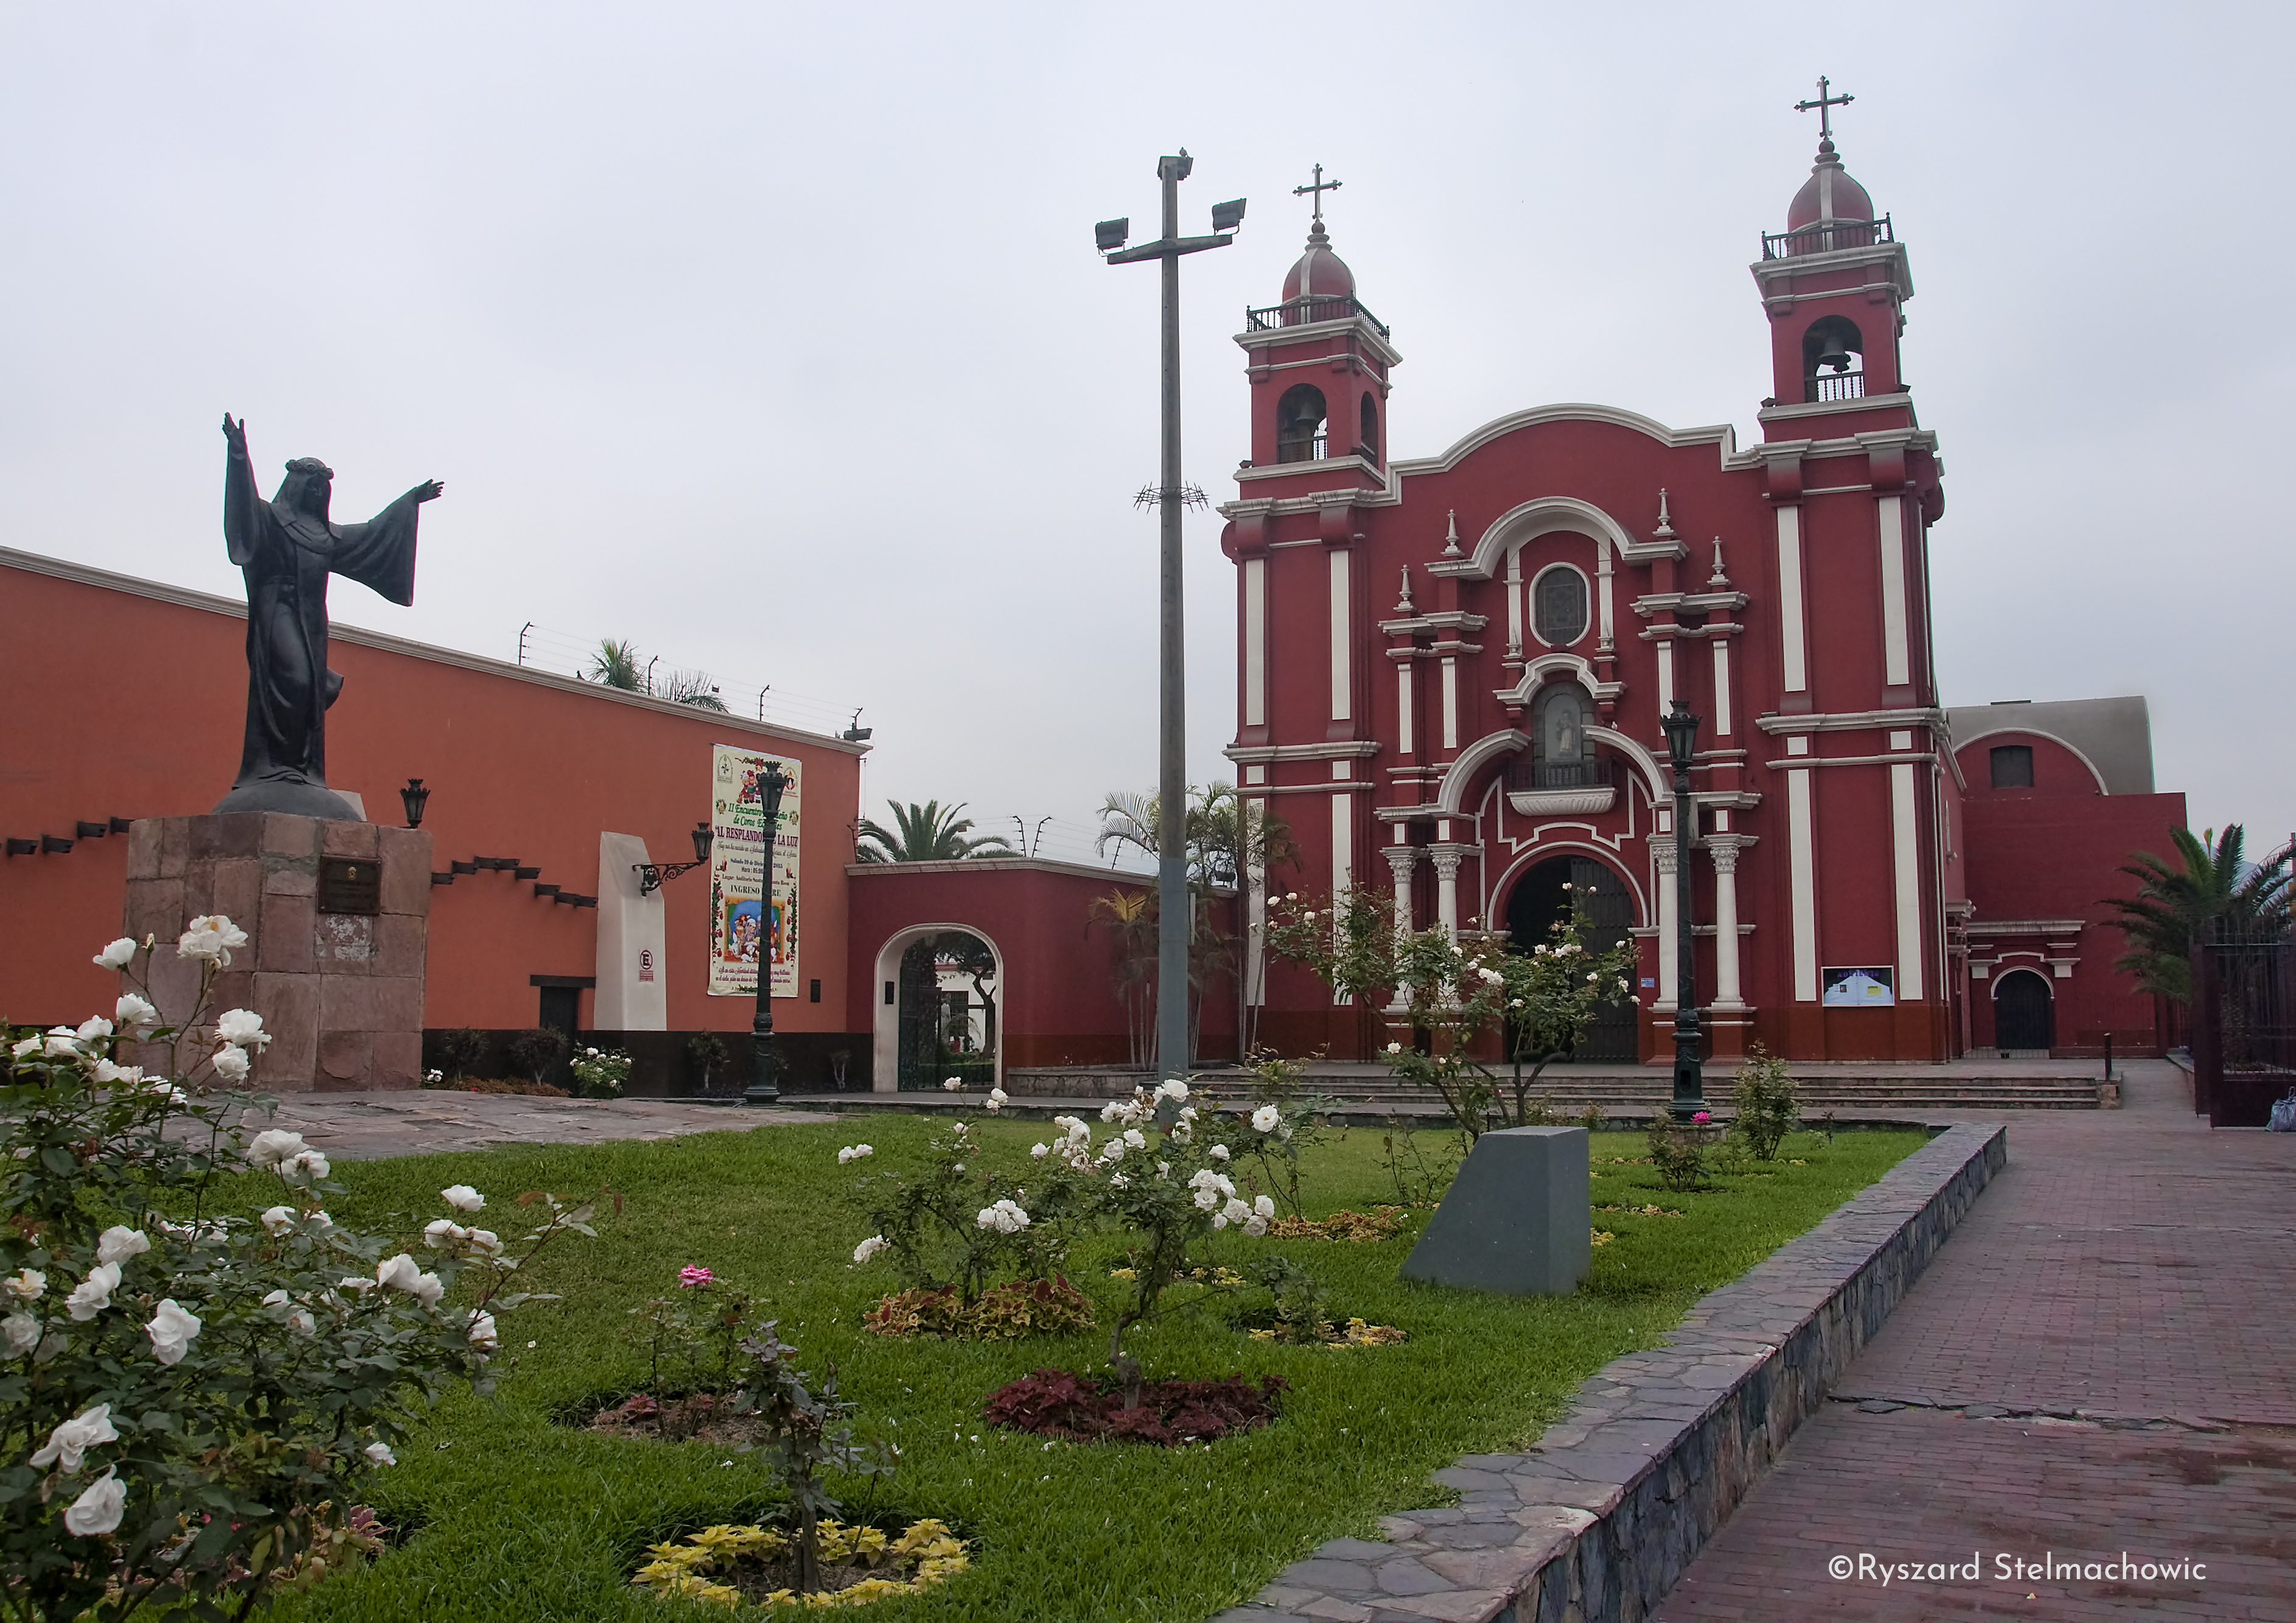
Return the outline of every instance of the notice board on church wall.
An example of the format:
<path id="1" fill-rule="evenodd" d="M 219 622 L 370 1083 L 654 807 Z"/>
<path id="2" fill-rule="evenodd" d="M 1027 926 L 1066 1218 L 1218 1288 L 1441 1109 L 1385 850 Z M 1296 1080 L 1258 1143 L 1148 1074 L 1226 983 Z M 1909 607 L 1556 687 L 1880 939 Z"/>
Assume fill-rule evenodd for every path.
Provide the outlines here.
<path id="1" fill-rule="evenodd" d="M 1888 966 L 1824 967 L 1821 1005 L 1832 1007 L 1889 1007 L 1896 1005 L 1892 969 Z"/>
<path id="2" fill-rule="evenodd" d="M 710 858 L 710 929 L 708 990 L 710 995 L 755 997 L 759 957 L 769 963 L 771 996 L 795 997 L 799 984 L 799 909 L 798 867 L 800 830 L 800 768 L 798 761 L 718 744 L 712 750 L 711 807 L 714 839 Z M 758 782 L 769 762 L 777 763 L 787 782 L 780 803 L 769 908 L 761 904 L 765 867 L 763 799 Z"/>

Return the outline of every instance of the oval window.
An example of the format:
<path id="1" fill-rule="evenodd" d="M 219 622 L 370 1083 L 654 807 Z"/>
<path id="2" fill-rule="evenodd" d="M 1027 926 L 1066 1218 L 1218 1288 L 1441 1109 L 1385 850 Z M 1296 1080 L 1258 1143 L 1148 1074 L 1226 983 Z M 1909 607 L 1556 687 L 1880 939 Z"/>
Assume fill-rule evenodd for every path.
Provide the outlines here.
<path id="1" fill-rule="evenodd" d="M 1587 621 L 1587 596 L 1585 578 L 1573 569 L 1556 565 L 1538 577 L 1532 589 L 1534 628 L 1538 636 L 1547 644 L 1560 647 L 1575 643 L 1586 632 Z"/>

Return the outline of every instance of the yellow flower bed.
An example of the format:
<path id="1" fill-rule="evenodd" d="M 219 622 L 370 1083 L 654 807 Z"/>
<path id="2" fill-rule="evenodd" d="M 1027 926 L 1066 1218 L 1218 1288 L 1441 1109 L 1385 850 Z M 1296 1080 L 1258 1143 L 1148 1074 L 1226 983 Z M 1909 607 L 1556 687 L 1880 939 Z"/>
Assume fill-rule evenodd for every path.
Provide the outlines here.
<path id="1" fill-rule="evenodd" d="M 727 1607 L 800 1605 L 809 1610 L 861 1606 L 890 1596 L 918 1593 L 967 1570 L 966 1547 L 941 1521 L 925 1518 L 911 1525 L 898 1539 L 890 1539 L 880 1529 L 825 1521 L 817 1525 L 822 1567 L 855 1564 L 899 1570 L 900 1576 L 869 1575 L 842 1589 L 802 1595 L 783 1587 L 752 1600 L 734 1585 L 716 1580 L 743 1562 L 769 1562 L 788 1554 L 793 1541 L 785 1532 L 756 1525 L 718 1525 L 690 1535 L 685 1541 L 650 1545 L 651 1562 L 634 1575 L 632 1583 L 660 1595 L 693 1599 Z"/>

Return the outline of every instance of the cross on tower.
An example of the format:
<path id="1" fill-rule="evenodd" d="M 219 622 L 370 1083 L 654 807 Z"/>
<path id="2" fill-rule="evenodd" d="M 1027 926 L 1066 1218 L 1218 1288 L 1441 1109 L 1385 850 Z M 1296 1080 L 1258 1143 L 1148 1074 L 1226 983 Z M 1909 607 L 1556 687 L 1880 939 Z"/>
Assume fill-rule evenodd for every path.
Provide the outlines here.
<path id="1" fill-rule="evenodd" d="M 1320 163 L 1314 166 L 1315 184 L 1294 188 L 1294 195 L 1310 194 L 1313 200 L 1314 215 L 1312 230 L 1322 231 L 1321 207 L 1321 193 L 1339 189 L 1343 183 L 1335 180 L 1326 183 L 1321 179 L 1323 171 Z"/>
<path id="2" fill-rule="evenodd" d="M 1801 111 L 1815 109 L 1821 112 L 1821 141 L 1830 141 L 1830 108 L 1835 105 L 1847 105 L 1856 98 L 1848 93 L 1837 97 L 1829 94 L 1830 79 L 1822 75 L 1818 84 L 1820 96 L 1816 99 L 1800 102 L 1795 105 L 1795 111 Z"/>

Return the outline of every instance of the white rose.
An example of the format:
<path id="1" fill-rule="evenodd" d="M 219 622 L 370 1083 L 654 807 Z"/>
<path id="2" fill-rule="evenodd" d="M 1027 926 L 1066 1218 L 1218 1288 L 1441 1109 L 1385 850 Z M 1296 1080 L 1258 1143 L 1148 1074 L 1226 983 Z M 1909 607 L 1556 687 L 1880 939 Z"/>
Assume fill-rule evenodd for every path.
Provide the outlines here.
<path id="1" fill-rule="evenodd" d="M 391 1466 L 397 1463 L 395 1454 L 388 1445 L 381 1441 L 376 1441 L 365 1447 L 362 1453 L 374 1466 Z"/>
<path id="2" fill-rule="evenodd" d="M 123 1225 L 115 1225 L 103 1231 L 99 1239 L 97 1256 L 99 1263 L 116 1264 L 150 1250 L 151 1243 L 147 1236 L 139 1230 Z"/>
<path id="3" fill-rule="evenodd" d="M 326 1157 L 317 1151 L 306 1149 L 298 1152 L 276 1169 L 280 1176 L 293 1183 L 314 1182 L 324 1179 L 331 1175 L 331 1164 Z"/>
<path id="4" fill-rule="evenodd" d="M 298 1308 L 288 1315 L 285 1323 L 293 1332 L 304 1336 L 313 1335 L 316 1331 L 316 1319 L 308 1310 Z"/>
<path id="5" fill-rule="evenodd" d="M 251 1062 L 246 1051 L 226 1045 L 211 1056 L 210 1062 L 217 1074 L 230 1081 L 242 1081 L 250 1073 Z"/>
<path id="6" fill-rule="evenodd" d="M 425 1225 L 424 1234 L 426 1244 L 432 1249 L 441 1249 L 451 1243 L 458 1243 L 469 1238 L 470 1231 L 447 1218 L 440 1217 Z"/>
<path id="7" fill-rule="evenodd" d="M 1155 1091 L 1158 1097 L 1171 1099 L 1177 1102 L 1184 1102 L 1189 1098 L 1189 1088 L 1185 1081 L 1177 1078 L 1170 1078 L 1160 1083 Z"/>
<path id="8" fill-rule="evenodd" d="M 285 1205 L 275 1205 L 259 1214 L 258 1221 L 267 1234 L 275 1237 L 283 1236 L 295 1226 L 298 1215 L 293 1209 Z"/>
<path id="9" fill-rule="evenodd" d="M 216 1035 L 220 1041 L 242 1047 L 264 1045 L 272 1039 L 263 1029 L 260 1015 L 252 1011 L 242 1008 L 226 1011 L 216 1021 Z"/>
<path id="10" fill-rule="evenodd" d="M 498 1347 L 498 1336 L 494 1317 L 490 1313 L 480 1312 L 474 1315 L 471 1324 L 468 1339 L 472 1344 L 483 1349 L 493 1350 Z"/>
<path id="11" fill-rule="evenodd" d="M 417 1275 L 412 1292 L 425 1308 L 435 1307 L 443 1296 L 446 1287 L 439 1276 L 434 1273 L 424 1272 Z"/>
<path id="12" fill-rule="evenodd" d="M 44 1041 L 40 1037 L 35 1036 L 21 1039 L 12 1045 L 11 1051 L 13 1056 L 20 1060 L 39 1056 L 44 1047 Z"/>
<path id="13" fill-rule="evenodd" d="M 98 967 L 116 971 L 123 969 L 132 961 L 137 949 L 136 943 L 130 938 L 120 938 L 111 942 L 94 956 L 93 961 Z"/>
<path id="14" fill-rule="evenodd" d="M 1264 1194 L 1255 1197 L 1253 1203 L 1254 1214 L 1264 1219 L 1272 1219 L 1275 1214 L 1275 1206 L 1271 1197 Z"/>
<path id="15" fill-rule="evenodd" d="M 1250 1121 L 1255 1129 L 1263 1133 L 1272 1132 L 1281 1121 L 1281 1112 L 1275 1105 L 1269 1104 L 1261 1106 L 1253 1111 Z"/>
<path id="16" fill-rule="evenodd" d="M 852 1254 L 854 1262 L 857 1265 L 866 1263 L 879 1251 L 887 1248 L 890 1242 L 881 1234 L 873 1234 L 857 1244 Z"/>
<path id="17" fill-rule="evenodd" d="M 953 1076 L 945 1079 L 941 1086 L 944 1091 L 958 1091 L 962 1086 L 962 1081 L 960 1078 Z"/>
<path id="18" fill-rule="evenodd" d="M 184 1356 L 190 1343 L 201 1332 L 201 1321 L 181 1307 L 172 1299 L 165 1299 L 158 1305 L 153 1317 L 144 1328 L 153 1345 L 154 1354 L 160 1365 L 170 1366 L 178 1364 Z"/>
<path id="19" fill-rule="evenodd" d="M 30 1455 L 30 1464 L 39 1468 L 59 1463 L 63 1475 L 77 1474 L 81 1467 L 84 1449 L 118 1440 L 118 1434 L 109 1420 L 109 1404 L 100 1404 L 54 1427 L 46 1444 Z"/>
<path id="20" fill-rule="evenodd" d="M 251 1164 L 263 1168 L 275 1168 L 282 1163 L 307 1148 L 306 1142 L 299 1134 L 290 1130 L 275 1128 L 259 1133 L 247 1146 L 246 1156 Z"/>
<path id="21" fill-rule="evenodd" d="M 1385 1052 L 1391 1055 L 1399 1054 L 1403 1050 L 1403 1045 L 1398 1041 L 1391 1041 L 1387 1046 Z"/>
<path id="22" fill-rule="evenodd" d="M 455 1184 L 440 1190 L 441 1198 L 449 1205 L 461 1211 L 474 1212 L 482 1209 L 485 1204 L 485 1198 L 469 1184 Z"/>
<path id="23" fill-rule="evenodd" d="M 1251 1237 L 1256 1238 L 1264 1236 L 1268 1229 L 1268 1219 L 1256 1214 L 1242 1223 L 1243 1233 Z"/>
<path id="24" fill-rule="evenodd" d="M 46 1287 L 45 1272 L 27 1267 L 0 1282 L 0 1286 L 20 1300 L 36 1300 L 44 1294 Z"/>
<path id="25" fill-rule="evenodd" d="M 1231 1159 L 1231 1152 L 1226 1144 L 1214 1143 L 1206 1152 L 1211 1160 L 1225 1163 Z"/>
<path id="26" fill-rule="evenodd" d="M 78 1026 L 76 1035 L 82 1043 L 93 1043 L 113 1036 L 113 1026 L 110 1021 L 99 1016 L 91 1018 Z"/>
<path id="27" fill-rule="evenodd" d="M 1040 1142 L 1032 1145 L 1029 1152 L 1032 1158 L 1042 1160 L 1050 1152 L 1050 1145 L 1046 1143 Z"/>
<path id="28" fill-rule="evenodd" d="M 98 1312 L 109 1307 L 111 1294 L 120 1283 L 121 1270 L 117 1264 L 100 1264 L 88 1273 L 82 1283 L 74 1289 L 66 1301 L 69 1316 L 75 1321 L 85 1322 L 93 1319 Z"/>
<path id="29" fill-rule="evenodd" d="M 474 1251 L 483 1257 L 492 1257 L 499 1254 L 503 1248 L 501 1241 L 494 1232 L 483 1229 L 472 1229 L 468 1232 L 467 1240 Z"/>
<path id="30" fill-rule="evenodd" d="M 41 1339 L 41 1327 L 38 1321 L 29 1314 L 19 1310 L 0 1320 L 0 1337 L 6 1340 L 11 1357 L 20 1357 L 32 1351 Z"/>
<path id="31" fill-rule="evenodd" d="M 143 1079 L 142 1067 L 121 1067 L 109 1059 L 96 1061 L 90 1072 L 92 1081 L 99 1086 L 110 1086 L 115 1084 L 135 1084 Z"/>
<path id="32" fill-rule="evenodd" d="M 104 1474 L 89 1486 L 66 1511 L 63 1520 L 67 1531 L 76 1536 L 93 1537 L 109 1534 L 116 1530 L 122 1520 L 127 1488 L 109 1468 Z"/>
<path id="33" fill-rule="evenodd" d="M 1242 1222 L 1253 1215 L 1250 1208 L 1242 1199 L 1231 1197 L 1226 1202 L 1222 1209 L 1223 1216 L 1230 1222 Z"/>
<path id="34" fill-rule="evenodd" d="M 160 1023 L 160 1015 L 155 1006 L 141 996 L 132 992 L 121 995 L 116 1003 L 115 1016 L 122 1030 L 154 1026 Z"/>
<path id="35" fill-rule="evenodd" d="M 223 965 L 230 964 L 232 950 L 246 945 L 249 938 L 225 915 L 216 914 L 194 918 L 179 939 L 177 950 L 179 956 L 213 960 Z"/>
<path id="36" fill-rule="evenodd" d="M 416 1290 L 421 1270 L 410 1254 L 400 1253 L 377 1264 L 374 1281 L 377 1285 L 411 1292 Z"/>
<path id="37" fill-rule="evenodd" d="M 1193 1195 L 1193 1202 L 1199 1209 L 1207 1212 L 1214 1211 L 1221 1205 L 1221 1197 L 1216 1189 L 1206 1186 L 1199 1186 Z"/>
<path id="38" fill-rule="evenodd" d="M 873 1147 L 866 1143 L 841 1147 L 838 1153 L 839 1164 L 847 1164 L 853 1160 L 873 1155 Z"/>

